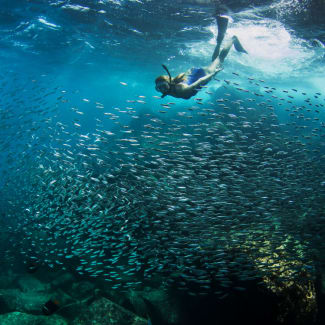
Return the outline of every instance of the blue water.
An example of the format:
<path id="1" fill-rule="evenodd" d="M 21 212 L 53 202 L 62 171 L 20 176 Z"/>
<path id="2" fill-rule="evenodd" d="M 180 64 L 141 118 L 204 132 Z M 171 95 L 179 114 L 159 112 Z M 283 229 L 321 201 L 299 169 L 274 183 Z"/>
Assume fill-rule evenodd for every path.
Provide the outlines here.
<path id="1" fill-rule="evenodd" d="M 321 20 L 316 14 L 308 1 L 265 1 L 266 7 L 245 7 L 231 0 L 222 11 L 230 18 L 226 40 L 236 34 L 248 53 L 247 55 L 231 51 L 225 62 L 223 71 L 193 98 L 186 100 L 169 97 L 162 99 L 155 89 L 154 79 L 165 72 L 160 64 L 166 64 L 173 76 L 190 68 L 208 65 L 216 43 L 217 29 L 214 16 L 215 10 L 221 10 L 213 1 L 149 1 L 143 0 L 59 1 L 13 1 L 1 0 L 0 14 L 0 228 L 14 230 L 17 224 L 23 223 L 35 188 L 31 187 L 35 171 L 42 163 L 46 167 L 51 166 L 54 152 L 69 148 L 72 154 L 79 152 L 79 135 L 95 135 L 98 129 L 115 133 L 126 125 L 141 126 L 146 120 L 144 116 L 149 113 L 167 123 L 180 116 L 199 101 L 203 107 L 213 101 L 231 96 L 234 100 L 252 98 L 257 104 L 268 100 L 266 105 L 272 105 L 280 123 L 295 123 L 307 128 L 288 127 L 287 132 L 305 142 L 310 142 L 302 137 L 309 136 L 314 127 L 318 133 L 324 135 L 325 117 L 325 30 Z M 319 175 L 315 188 L 319 187 L 319 193 L 323 193 L 325 177 L 320 156 L 325 154 L 325 137 L 319 138 L 309 144 L 311 149 L 320 148 L 315 159 Z M 310 120 L 300 120 L 284 109 L 292 105 L 308 105 L 305 98 L 309 98 L 313 109 L 304 115 Z M 141 117 L 137 120 L 130 111 L 130 107 Z M 173 103 L 170 109 L 164 109 L 162 104 Z M 309 21 L 304 21 L 302 17 L 306 9 Z M 249 93 L 244 93 L 237 88 L 249 89 Z M 112 162 L 112 166 L 118 166 L 118 161 Z M 266 93 L 270 88 L 274 88 L 271 94 Z M 112 114 L 118 115 L 117 119 L 111 118 Z M 254 93 L 264 94 L 259 98 Z M 102 165 L 98 164 L 98 174 Z"/>
<path id="2" fill-rule="evenodd" d="M 154 79 L 164 72 L 160 64 L 165 63 L 173 76 L 191 67 L 208 64 L 215 45 L 216 27 L 214 16 L 215 8 L 213 2 L 187 1 L 52 1 L 8 1 L 2 0 L 0 12 L 0 64 L 1 82 L 0 86 L 1 102 L 1 135 L 2 141 L 0 186 L 16 173 L 18 167 L 11 164 L 25 154 L 31 154 L 42 146 L 47 150 L 49 132 L 43 122 L 46 118 L 66 124 L 69 131 L 73 129 L 73 121 L 81 125 L 78 131 L 84 134 L 95 131 L 97 118 L 102 119 L 105 130 L 113 129 L 114 123 L 103 116 L 103 112 L 116 112 L 115 108 L 123 109 L 128 106 L 135 106 L 137 110 L 158 113 L 162 103 L 175 102 L 176 106 L 165 115 L 170 117 L 195 103 L 195 99 L 185 100 L 168 97 L 162 100 L 152 97 L 159 95 L 154 89 Z M 293 0 L 287 7 L 285 1 L 274 1 L 271 16 L 266 9 L 242 8 L 227 12 L 230 19 L 227 37 L 236 34 L 249 53 L 245 56 L 232 50 L 225 62 L 224 70 L 216 76 L 218 80 L 210 83 L 206 91 L 213 92 L 225 86 L 223 80 L 239 83 L 241 87 L 257 91 L 263 90 L 264 85 L 277 88 L 272 95 L 283 96 L 283 90 L 289 90 L 293 96 L 296 104 L 300 105 L 306 98 L 300 93 L 304 92 L 316 102 L 324 102 L 324 95 L 313 98 L 317 92 L 323 93 L 325 86 L 324 46 L 314 47 L 312 43 L 316 36 L 322 45 L 322 27 L 318 23 L 318 36 L 313 28 L 296 21 L 296 31 L 292 26 L 292 21 L 302 13 L 305 5 Z M 290 120 L 289 115 L 280 108 L 277 113 L 282 123 Z M 130 121 L 128 114 L 121 114 L 119 121 L 123 124 Z M 207 102 L 211 97 L 203 91 L 196 95 Z M 320 123 L 325 120 L 323 107 L 319 115 Z M 145 96 L 145 104 L 131 101 L 142 100 L 137 96 Z M 79 109 L 85 115 L 76 115 L 72 109 Z M 96 102 L 102 103 L 105 108 L 96 108 Z M 311 30 L 309 38 L 302 38 Z M 248 82 L 248 78 L 254 78 L 256 82 Z M 38 129 L 30 129 L 39 122 Z M 20 168 L 26 167 L 20 162 Z M 291 92 L 294 87 L 298 92 Z"/>

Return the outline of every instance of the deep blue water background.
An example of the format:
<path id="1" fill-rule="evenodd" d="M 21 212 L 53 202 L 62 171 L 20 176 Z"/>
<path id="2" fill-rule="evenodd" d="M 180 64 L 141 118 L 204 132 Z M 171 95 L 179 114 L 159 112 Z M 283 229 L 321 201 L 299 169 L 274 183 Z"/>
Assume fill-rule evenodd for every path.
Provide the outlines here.
<path id="1" fill-rule="evenodd" d="M 43 220 L 36 214 L 38 207 L 34 205 L 35 195 L 42 195 L 42 189 L 33 186 L 43 182 L 32 178 L 43 174 L 43 168 L 57 167 L 52 179 L 64 177 L 69 167 L 63 160 L 75 159 L 78 174 L 97 177 L 96 173 L 101 167 L 100 163 L 86 168 L 82 163 L 91 161 L 89 152 L 86 160 L 77 155 L 86 149 L 80 148 L 81 135 L 91 137 L 87 144 L 93 144 L 100 130 L 113 131 L 112 145 L 118 143 L 124 127 L 130 126 L 143 132 L 143 124 L 150 123 L 144 115 L 148 113 L 168 124 L 192 107 L 214 109 L 217 113 L 223 110 L 216 105 L 216 99 L 244 100 L 246 109 L 250 105 L 247 99 L 253 100 L 251 106 L 258 110 L 261 103 L 273 106 L 279 123 L 297 123 L 283 128 L 285 142 L 291 136 L 292 141 L 300 140 L 309 149 L 318 151 L 305 156 L 306 160 L 285 169 L 280 162 L 283 179 L 295 183 L 294 172 L 304 174 L 303 165 L 309 163 L 315 167 L 315 174 L 303 184 L 301 180 L 306 180 L 305 175 L 297 177 L 297 189 L 283 184 L 283 198 L 278 195 L 281 182 L 275 186 L 276 204 L 265 206 L 278 207 L 283 231 L 289 235 L 298 233 L 297 241 L 309 248 L 308 254 L 320 257 L 318 263 L 324 268 L 324 220 L 322 207 L 325 190 L 325 176 L 321 166 L 325 158 L 325 25 L 324 21 L 325 5 L 319 7 L 320 1 L 294 0 L 258 1 L 160 0 L 72 0 L 0 0 L 0 241 L 3 245 L 0 254 L 7 268 L 22 271 L 22 264 L 35 255 L 43 262 L 42 250 L 47 240 L 42 237 L 42 230 L 52 229 L 37 224 Z M 199 67 L 209 64 L 216 42 L 217 29 L 214 16 L 216 12 L 227 15 L 230 19 L 226 39 L 236 34 L 249 55 L 231 51 L 225 62 L 223 71 L 192 99 L 185 100 L 168 97 L 161 99 L 155 90 L 154 79 L 165 72 L 160 65 L 165 63 L 173 76 L 194 66 Z M 109 173 L 121 163 L 128 163 L 128 156 L 121 153 L 121 161 L 115 155 L 107 162 L 112 168 L 104 172 Z M 291 107 L 311 104 L 311 112 L 303 111 L 304 119 L 298 119 Z M 68 271 L 75 270 L 77 263 L 69 259 L 63 262 Z M 190 124 L 201 118 L 195 111 L 192 119 L 181 123 Z M 243 230 L 257 235 L 246 220 Z M 275 155 L 282 149 L 280 141 L 274 141 Z M 256 208 L 263 208 L 264 200 L 257 195 Z M 128 107 L 133 107 L 139 117 L 135 120 L 129 112 Z M 175 103 L 163 114 L 161 104 Z M 256 216 L 257 225 L 263 225 L 262 214 Z M 64 251 L 58 231 L 57 248 Z M 278 227 L 276 219 L 274 228 L 267 228 L 266 235 Z M 236 91 L 236 84 L 250 92 Z M 118 114 L 117 120 L 109 118 L 108 114 Z M 311 136 L 313 128 L 317 128 L 317 137 Z M 180 144 L 175 139 L 183 135 L 179 134 L 170 143 Z M 274 92 L 268 94 L 264 91 L 272 87 Z M 45 184 L 51 190 L 49 176 Z M 53 267 L 61 270 L 62 262 Z M 52 221 L 50 212 L 45 222 Z M 214 139 L 209 139 L 210 146 L 215 144 Z M 125 221 L 114 216 L 117 223 Z M 53 158 L 56 151 L 62 156 Z M 43 246 L 37 242 L 40 237 L 43 241 Z M 292 160 L 297 156 L 291 150 Z M 28 243 L 27 249 L 19 243 Z M 272 246 L 279 243 L 272 239 Z M 51 211 L 47 207 L 39 211 Z M 197 215 L 201 214 L 199 203 Z M 266 95 L 257 97 L 254 93 Z M 112 148 L 108 142 L 107 151 Z M 47 201 L 51 195 L 44 195 Z"/>

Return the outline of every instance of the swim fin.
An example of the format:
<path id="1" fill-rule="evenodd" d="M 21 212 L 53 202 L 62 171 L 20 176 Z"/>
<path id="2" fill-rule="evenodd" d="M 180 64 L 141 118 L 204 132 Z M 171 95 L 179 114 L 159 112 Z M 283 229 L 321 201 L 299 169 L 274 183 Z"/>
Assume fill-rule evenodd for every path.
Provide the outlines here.
<path id="1" fill-rule="evenodd" d="M 238 36 L 234 36 L 232 37 L 234 46 L 236 50 L 237 51 L 239 52 L 248 54 L 248 52 L 244 49 L 239 40 L 237 37 Z"/>
<path id="2" fill-rule="evenodd" d="M 216 18 L 218 29 L 217 39 L 217 43 L 216 47 L 212 56 L 212 61 L 213 61 L 218 57 L 221 45 L 222 42 L 226 33 L 228 24 L 228 18 L 223 16 L 217 16 Z"/>

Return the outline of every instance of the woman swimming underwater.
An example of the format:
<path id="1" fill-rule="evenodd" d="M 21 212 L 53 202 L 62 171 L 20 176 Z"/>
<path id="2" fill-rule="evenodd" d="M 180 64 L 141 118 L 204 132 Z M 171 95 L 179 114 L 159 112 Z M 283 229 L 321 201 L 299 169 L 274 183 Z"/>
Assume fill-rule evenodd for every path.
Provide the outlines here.
<path id="1" fill-rule="evenodd" d="M 195 95 L 197 92 L 213 78 L 215 74 L 222 70 L 222 65 L 233 44 L 237 52 L 247 53 L 240 43 L 237 37 L 233 36 L 229 42 L 224 46 L 219 55 L 220 48 L 226 32 L 228 24 L 228 18 L 221 16 L 216 17 L 218 29 L 217 44 L 212 57 L 212 63 L 206 67 L 200 68 L 192 68 L 185 72 L 180 74 L 173 78 L 171 76 L 166 66 L 162 65 L 169 76 L 163 75 L 157 77 L 155 81 L 156 85 L 156 90 L 162 93 L 162 98 L 168 95 L 178 98 L 188 99 Z"/>

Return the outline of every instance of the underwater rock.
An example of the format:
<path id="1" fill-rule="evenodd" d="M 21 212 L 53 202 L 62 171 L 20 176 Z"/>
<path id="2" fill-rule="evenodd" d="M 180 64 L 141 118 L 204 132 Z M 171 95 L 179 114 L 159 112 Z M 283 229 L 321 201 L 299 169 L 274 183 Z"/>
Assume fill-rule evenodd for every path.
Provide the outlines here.
<path id="1" fill-rule="evenodd" d="M 0 324 L 3 325 L 33 325 L 37 324 L 48 325 L 67 325 L 67 323 L 62 317 L 55 315 L 50 317 L 46 316 L 37 316 L 23 313 L 19 312 L 14 312 L 6 314 L 0 315 Z"/>
<path id="2" fill-rule="evenodd" d="M 325 296 L 325 271 L 324 274 L 321 279 L 321 294 Z"/>
<path id="3" fill-rule="evenodd" d="M 277 317 L 276 321 L 281 324 L 293 323 L 294 324 L 311 324 L 315 323 L 318 311 L 316 296 L 316 283 L 313 276 L 314 272 L 312 262 L 304 263 L 297 259 L 293 259 L 288 251 L 290 246 L 294 246 L 299 253 L 301 258 L 304 256 L 304 247 L 300 242 L 288 235 L 283 241 L 278 243 L 275 252 L 270 249 L 270 242 L 266 239 L 263 246 L 258 248 L 262 256 L 255 260 L 255 266 L 263 272 L 268 269 L 268 274 L 262 277 L 263 288 L 260 289 L 268 296 L 273 295 L 275 298 L 275 307 L 277 310 Z M 248 251 L 256 244 L 253 240 L 249 245 L 251 246 Z"/>
<path id="4" fill-rule="evenodd" d="M 65 288 L 71 286 L 75 280 L 75 279 L 71 273 L 65 272 L 63 273 L 59 273 L 57 277 L 51 282 L 52 286 L 57 287 Z"/>
<path id="5" fill-rule="evenodd" d="M 87 325 L 92 324 L 109 325 L 113 324 L 124 325 L 147 325 L 147 321 L 122 307 L 116 304 L 105 298 L 101 298 L 91 304 L 87 311 L 78 316 L 72 323 L 72 325 Z"/>
<path id="6" fill-rule="evenodd" d="M 77 282 L 73 292 L 69 291 L 69 295 L 61 290 L 58 290 L 56 297 L 58 298 L 59 303 L 60 307 L 57 313 L 62 316 L 66 319 L 73 320 L 76 316 L 80 314 L 87 313 L 90 304 L 99 298 L 99 294 L 100 290 L 90 283 L 85 281 L 80 287 Z M 76 288 L 78 288 L 79 286 L 81 290 L 79 294 Z"/>
<path id="7" fill-rule="evenodd" d="M 131 290 L 128 292 L 128 296 L 129 302 L 136 313 L 141 316 L 144 317 L 147 315 L 147 308 L 145 303 L 141 296 L 141 292 L 133 290 Z"/>
<path id="8" fill-rule="evenodd" d="M 171 297 L 167 293 L 167 292 L 160 289 L 155 289 L 147 287 L 141 294 L 141 297 L 145 304 L 149 315 L 154 322 L 156 318 L 157 320 L 162 320 L 168 324 L 178 324 L 180 320 L 179 315 L 178 307 L 176 301 L 172 301 Z"/>
<path id="9" fill-rule="evenodd" d="M 37 292 L 49 290 L 49 285 L 45 283 L 42 282 L 33 276 L 28 274 L 24 275 L 26 276 L 21 276 L 18 281 L 18 287 L 22 290 L 20 291 L 26 292 L 37 291 Z"/>
<path id="10" fill-rule="evenodd" d="M 82 299 L 88 296 L 94 295 L 93 294 L 93 292 L 95 288 L 95 286 L 93 283 L 86 281 L 82 281 L 80 282 L 76 282 L 72 284 L 72 287 L 70 292 L 69 293 L 73 298 Z"/>
<path id="11" fill-rule="evenodd" d="M 0 290 L 0 313 L 6 313 L 15 311 L 31 313 L 36 314 L 42 314 L 41 308 L 43 304 L 51 298 L 51 293 L 28 291 L 30 292 L 23 292 L 17 289 L 7 289 L 5 290 Z"/>
<path id="12" fill-rule="evenodd" d="M 324 324 L 325 322 L 325 312 L 324 308 L 321 307 L 324 306 L 325 306 L 325 274 L 324 270 L 321 269 L 323 268 L 319 268 L 316 283 L 316 291 L 318 307 L 319 311 L 317 317 L 318 324 Z"/>
<path id="13" fill-rule="evenodd" d="M 10 287 L 11 285 L 15 280 L 16 276 L 12 275 L 7 275 L 1 274 L 0 277 L 0 289 L 6 289 Z"/>

